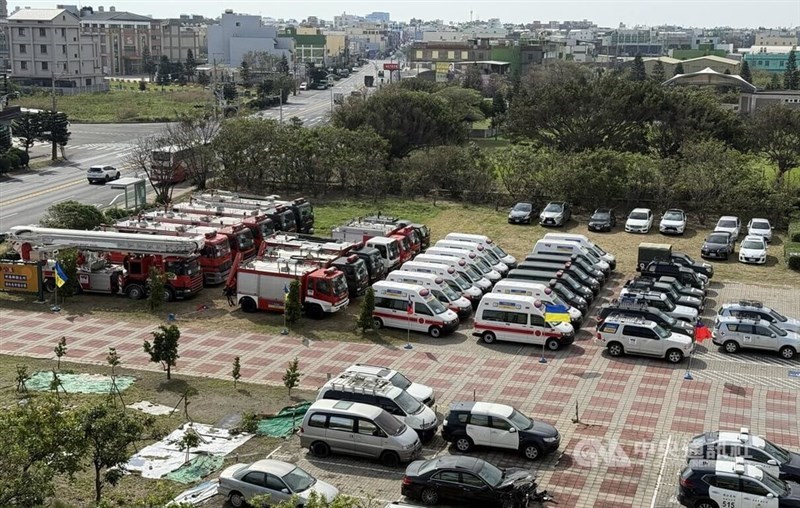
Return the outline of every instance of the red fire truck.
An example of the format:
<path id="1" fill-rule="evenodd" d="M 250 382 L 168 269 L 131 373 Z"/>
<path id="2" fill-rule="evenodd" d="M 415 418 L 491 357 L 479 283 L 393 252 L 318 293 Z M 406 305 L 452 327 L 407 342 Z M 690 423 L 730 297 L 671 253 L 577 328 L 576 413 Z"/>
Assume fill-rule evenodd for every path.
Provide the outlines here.
<path id="1" fill-rule="evenodd" d="M 353 242 L 365 242 L 373 237 L 380 236 L 396 239 L 399 245 L 400 251 L 400 262 L 401 264 L 412 259 L 415 254 L 411 240 L 413 234 L 416 238 L 413 228 L 398 228 L 392 224 L 383 224 L 363 222 L 356 220 L 348 224 L 334 228 L 331 235 L 336 239 Z M 419 249 L 419 242 L 416 247 Z"/>
<path id="2" fill-rule="evenodd" d="M 295 229 L 280 229 L 284 231 L 295 231 L 306 234 L 314 233 L 315 218 L 313 206 L 306 198 L 300 197 L 290 201 L 283 200 L 277 195 L 261 196 L 235 193 L 213 190 L 196 196 L 209 204 L 220 204 L 234 208 L 251 209 L 255 208 L 266 209 L 277 206 L 285 207 L 292 211 L 295 223 Z"/>
<path id="3" fill-rule="evenodd" d="M 146 297 L 150 268 L 155 267 L 167 275 L 164 297 L 165 301 L 186 298 L 199 292 L 203 286 L 203 277 L 198 260 L 198 253 L 205 243 L 203 237 L 187 237 L 129 234 L 110 231 L 91 231 L 44 228 L 33 226 L 15 226 L 9 234 L 9 239 L 25 261 L 38 257 L 45 264 L 43 273 L 47 290 L 55 289 L 54 258 L 60 248 L 75 248 L 80 252 L 77 275 L 80 288 L 86 292 L 124 294 L 133 299 Z"/>
<path id="4" fill-rule="evenodd" d="M 298 245 L 294 242 L 280 245 L 280 240 L 269 239 L 265 249 L 259 252 L 259 259 L 265 256 L 272 257 L 277 256 L 282 257 L 301 256 L 318 263 L 324 268 L 335 267 L 344 273 L 350 297 L 352 298 L 363 295 L 369 286 L 369 276 L 366 263 L 355 254 L 348 254 L 351 249 L 347 248 L 343 249 L 326 251 L 323 247 L 309 244 Z"/>
<path id="5" fill-rule="evenodd" d="M 232 208 L 221 206 L 204 206 L 191 198 L 188 203 L 176 203 L 172 205 L 172 211 L 201 216 L 201 220 L 207 222 L 211 222 L 214 217 L 226 217 L 238 219 L 252 230 L 257 245 L 260 245 L 264 238 L 271 236 L 275 231 L 275 224 L 269 215 L 259 210 L 249 210 Z M 162 214 L 165 212 L 157 212 Z"/>
<path id="6" fill-rule="evenodd" d="M 251 229 L 243 224 L 240 219 L 221 217 L 212 217 L 174 212 L 147 212 L 139 215 L 138 220 L 150 220 L 156 222 L 212 227 L 220 234 L 227 237 L 233 254 L 241 253 L 243 261 L 247 261 L 255 257 L 257 250 L 253 233 Z"/>
<path id="7" fill-rule="evenodd" d="M 222 197 L 218 194 L 206 193 L 192 196 L 188 205 L 195 206 L 201 206 L 209 210 L 216 210 L 215 215 L 226 215 L 233 212 L 238 215 L 245 211 L 257 211 L 258 213 L 265 214 L 271 218 L 277 231 L 294 232 L 298 231 L 297 221 L 292 207 L 267 201 L 253 203 L 234 198 Z"/>
<path id="8" fill-rule="evenodd" d="M 310 261 L 302 256 L 278 257 L 267 257 L 242 264 L 237 262 L 239 254 L 234 263 L 234 270 L 229 278 L 228 289 L 235 290 L 238 302 L 244 312 L 254 312 L 258 310 L 274 312 L 284 312 L 285 300 L 291 281 L 297 280 L 300 284 L 300 298 L 305 313 L 311 318 L 320 319 L 327 315 L 343 310 L 349 303 L 347 284 L 343 273 L 334 267 L 322 268 L 316 262 Z"/>
<path id="9" fill-rule="evenodd" d="M 135 220 L 124 220 L 101 228 L 106 231 L 111 230 L 126 233 L 153 234 L 196 237 L 203 236 L 205 244 L 200 253 L 199 261 L 206 285 L 216 285 L 225 282 L 232 266 L 232 256 L 228 237 L 218 233 L 216 229 L 208 226 L 195 226 L 146 220 L 141 221 Z"/>

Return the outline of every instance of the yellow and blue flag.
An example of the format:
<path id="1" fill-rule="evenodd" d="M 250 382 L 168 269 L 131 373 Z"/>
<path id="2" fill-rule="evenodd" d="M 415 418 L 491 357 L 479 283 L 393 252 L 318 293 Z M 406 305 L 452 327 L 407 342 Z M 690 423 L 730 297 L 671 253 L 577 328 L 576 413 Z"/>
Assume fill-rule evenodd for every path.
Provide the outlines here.
<path id="1" fill-rule="evenodd" d="M 61 287 L 67 282 L 68 278 L 62 268 L 57 261 L 54 267 L 55 276 L 55 280 L 57 287 Z"/>
<path id="2" fill-rule="evenodd" d="M 570 316 L 567 308 L 561 305 L 545 305 L 545 320 L 551 323 L 570 322 Z"/>

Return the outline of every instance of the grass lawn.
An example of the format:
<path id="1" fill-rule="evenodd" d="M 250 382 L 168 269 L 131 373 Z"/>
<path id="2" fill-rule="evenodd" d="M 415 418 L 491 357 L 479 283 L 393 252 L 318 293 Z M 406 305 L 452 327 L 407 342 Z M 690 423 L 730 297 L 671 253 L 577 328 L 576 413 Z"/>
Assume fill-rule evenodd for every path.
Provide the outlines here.
<path id="1" fill-rule="evenodd" d="M 316 394 L 296 389 L 290 399 L 285 388 L 239 383 L 235 390 L 232 381 L 182 376 L 179 368 L 173 372 L 173 380 L 167 381 L 165 374 L 117 368 L 117 373 L 136 377 L 136 382 L 122 394 L 126 404 L 144 400 L 172 407 L 177 405 L 186 388 L 197 389 L 197 395 L 191 398 L 187 413 L 194 422 L 216 425 L 224 417 L 249 411 L 258 414 L 277 413 L 281 408 L 295 404 L 300 400 L 313 400 Z M 110 502 L 109 506 L 146 506 L 138 503 L 155 490 L 157 483 L 173 497 L 189 487 L 170 481 L 156 481 L 131 474 L 125 476 L 117 487 L 104 486 L 103 498 Z M 0 355 L 0 407 L 5 408 L 21 400 L 15 390 L 16 365 L 26 365 L 28 373 L 56 368 L 56 361 L 14 357 Z M 73 480 L 60 477 L 56 479 L 58 499 L 68 506 L 90 506 L 94 496 L 93 469 L 78 474 Z M 254 437 L 236 451 L 242 462 L 261 459 L 276 447 L 282 440 L 266 437 Z M 65 362 L 70 356 L 68 351 L 61 363 L 61 372 L 109 374 L 109 368 Z M 157 416 L 157 428 L 164 433 L 170 432 L 184 423 L 182 406 L 171 416 Z M 65 401 L 68 406 L 80 406 L 107 396 L 70 394 Z M 236 462 L 233 455 L 225 461 L 223 468 Z M 138 448 L 153 441 L 137 443 Z"/>

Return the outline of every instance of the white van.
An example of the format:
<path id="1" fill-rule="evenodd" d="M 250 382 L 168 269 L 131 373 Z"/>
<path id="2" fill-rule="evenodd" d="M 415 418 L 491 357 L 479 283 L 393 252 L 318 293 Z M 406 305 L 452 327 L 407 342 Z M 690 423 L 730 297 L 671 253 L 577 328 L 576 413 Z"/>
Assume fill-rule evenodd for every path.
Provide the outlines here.
<path id="1" fill-rule="evenodd" d="M 543 345 L 549 350 L 554 351 L 571 344 L 575 337 L 574 329 L 570 323 L 546 323 L 544 311 L 545 306 L 542 301 L 532 297 L 524 296 L 489 293 L 482 298 L 475 315 L 473 336 L 481 337 L 485 343 L 490 344 L 497 340 L 501 340 L 539 345 Z"/>
<path id="2" fill-rule="evenodd" d="M 614 270 L 616 266 L 616 257 L 612 254 L 609 253 L 590 240 L 585 235 L 565 233 L 548 233 L 542 238 L 545 240 L 570 241 L 577 242 L 585 248 L 593 253 L 609 264 L 611 270 Z"/>
<path id="3" fill-rule="evenodd" d="M 532 297 L 542 301 L 546 305 L 562 306 L 566 308 L 570 318 L 570 322 L 575 329 L 579 328 L 583 316 L 580 311 L 563 300 L 549 285 L 528 281 L 513 279 L 506 279 L 497 283 L 494 287 L 492 291 L 494 293 Z"/>
<path id="4" fill-rule="evenodd" d="M 388 275 L 386 280 L 396 282 L 420 285 L 430 290 L 437 299 L 451 310 L 457 313 L 460 319 L 464 319 L 470 316 L 472 312 L 472 306 L 470 300 L 456 292 L 445 282 L 444 278 L 437 275 L 433 274 L 403 270 L 402 268 L 393 272 Z"/>
<path id="5" fill-rule="evenodd" d="M 490 267 L 504 276 L 508 271 L 508 266 L 501 262 L 494 260 L 483 245 L 465 241 L 448 240 L 445 239 L 437 241 L 435 246 L 440 247 L 462 249 L 470 250 L 479 256 L 490 265 Z"/>
<path id="6" fill-rule="evenodd" d="M 375 300 L 375 307 L 373 313 L 373 320 L 375 328 L 389 327 L 405 329 L 427 333 L 436 338 L 454 331 L 458 328 L 459 320 L 457 314 L 447 308 L 433 296 L 431 291 L 421 286 L 388 281 L 380 281 L 373 284 Z"/>
<path id="7" fill-rule="evenodd" d="M 444 256 L 455 257 L 463 259 L 477 270 L 481 275 L 492 283 L 492 284 L 502 279 L 501 274 L 494 269 L 492 263 L 488 262 L 481 257 L 476 252 L 461 248 L 444 247 L 437 244 L 427 249 L 425 253 Z"/>
<path id="8" fill-rule="evenodd" d="M 420 270 L 408 268 L 409 263 L 419 263 L 432 264 L 447 267 L 452 267 L 455 272 L 453 275 L 457 280 L 459 287 L 468 286 L 468 290 L 461 289 L 462 295 L 477 303 L 482 295 L 490 290 L 492 285 L 490 281 L 482 276 L 479 270 L 467 263 L 465 259 L 456 259 L 452 257 L 424 253 L 415 257 L 412 262 L 408 262 L 403 265 L 403 269 L 415 271 L 422 271 Z M 435 273 L 427 271 L 425 273 Z"/>
<path id="9" fill-rule="evenodd" d="M 547 240 L 541 239 L 534 246 L 532 252 L 534 254 L 565 253 L 582 255 L 587 258 L 599 269 L 608 274 L 610 270 L 610 265 L 605 261 L 599 258 L 595 253 L 588 250 L 576 242 L 570 241 Z"/>
<path id="10" fill-rule="evenodd" d="M 455 233 L 450 233 L 446 235 L 445 240 L 465 241 L 475 243 L 481 244 L 501 262 L 507 265 L 511 269 L 515 268 L 517 264 L 517 259 L 513 256 L 509 254 L 496 244 L 488 236 L 475 234 Z"/>
<path id="11" fill-rule="evenodd" d="M 400 264 L 400 249 L 399 244 L 395 238 L 383 237 L 376 236 L 366 241 L 365 246 L 377 249 L 379 253 L 387 272 L 391 271 L 398 268 Z"/>

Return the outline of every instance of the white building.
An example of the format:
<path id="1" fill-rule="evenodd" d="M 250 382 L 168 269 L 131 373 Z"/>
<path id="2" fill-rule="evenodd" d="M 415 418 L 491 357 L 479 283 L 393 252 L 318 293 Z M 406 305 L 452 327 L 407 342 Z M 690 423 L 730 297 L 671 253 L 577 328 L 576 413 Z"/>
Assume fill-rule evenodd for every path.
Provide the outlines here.
<path id="1" fill-rule="evenodd" d="M 24 86 L 50 86 L 54 81 L 56 87 L 66 93 L 81 91 L 101 90 L 107 87 L 103 79 L 100 58 L 100 42 L 99 37 L 82 32 L 79 16 L 66 9 L 22 9 L 8 17 L 9 61 L 12 72 L 12 79 Z"/>
<path id="2" fill-rule="evenodd" d="M 259 16 L 252 15 L 236 14 L 231 10 L 227 10 L 220 18 L 220 22 L 209 26 L 207 31 L 209 63 L 237 66 L 241 63 L 244 55 L 251 51 L 258 52 L 264 52 L 279 58 L 284 55 L 291 61 L 293 39 L 285 37 L 278 38 L 276 26 L 265 26 Z"/>

